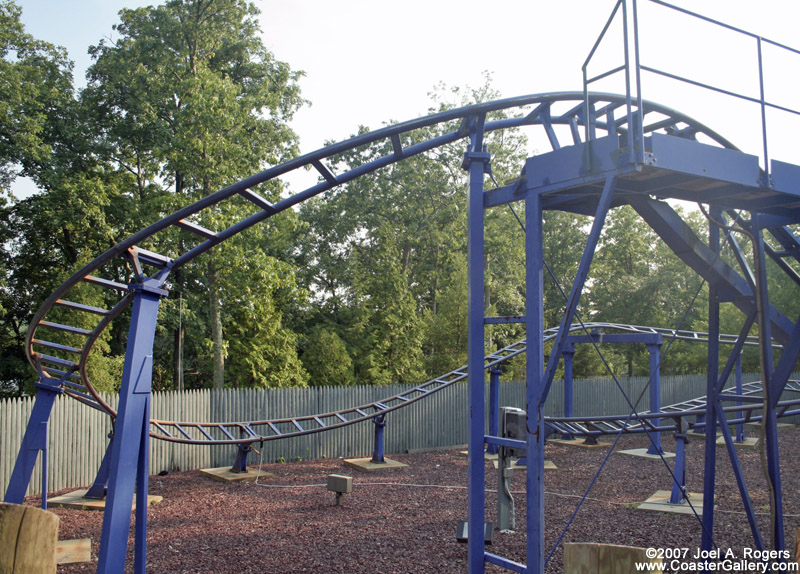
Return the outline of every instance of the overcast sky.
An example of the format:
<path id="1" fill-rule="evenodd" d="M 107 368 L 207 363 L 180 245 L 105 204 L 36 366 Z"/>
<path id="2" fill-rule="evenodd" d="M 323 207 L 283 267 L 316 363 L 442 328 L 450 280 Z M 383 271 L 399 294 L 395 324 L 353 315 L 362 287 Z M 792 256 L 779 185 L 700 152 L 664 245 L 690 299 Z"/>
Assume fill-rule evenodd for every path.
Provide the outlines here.
<path id="1" fill-rule="evenodd" d="M 614 0 L 498 0 L 492 3 L 473 0 L 406 0 L 397 3 L 374 0 L 254 0 L 260 10 L 264 41 L 275 57 L 306 73 L 300 83 L 304 97 L 313 105 L 298 112 L 292 126 L 300 136 L 303 153 L 322 147 L 324 141 L 347 139 L 362 124 L 374 129 L 391 120 L 400 121 L 424 115 L 431 102 L 427 94 L 441 81 L 449 86 L 481 86 L 485 70 L 493 75 L 493 85 L 505 97 L 541 92 L 581 90 L 581 66 L 614 5 Z M 673 12 L 640 0 L 643 62 L 661 66 L 674 59 L 672 71 L 758 96 L 755 40 L 738 37 L 686 18 L 676 20 Z M 75 77 L 80 86 L 90 61 L 86 49 L 104 37 L 111 38 L 119 9 L 153 4 L 142 0 L 18 0 L 23 9 L 23 22 L 30 35 L 65 47 L 76 64 Z M 673 0 L 677 4 L 789 46 L 799 46 L 800 1 L 789 0 Z M 707 123 L 748 151 L 759 153 L 758 107 L 744 106 L 703 93 L 678 94 L 654 80 L 644 97 L 679 110 Z M 767 51 L 764 55 L 774 61 L 766 96 L 800 109 L 800 102 L 793 102 L 800 87 L 795 70 L 800 69 L 800 55 L 786 59 Z M 741 132 L 744 116 L 756 123 Z"/>

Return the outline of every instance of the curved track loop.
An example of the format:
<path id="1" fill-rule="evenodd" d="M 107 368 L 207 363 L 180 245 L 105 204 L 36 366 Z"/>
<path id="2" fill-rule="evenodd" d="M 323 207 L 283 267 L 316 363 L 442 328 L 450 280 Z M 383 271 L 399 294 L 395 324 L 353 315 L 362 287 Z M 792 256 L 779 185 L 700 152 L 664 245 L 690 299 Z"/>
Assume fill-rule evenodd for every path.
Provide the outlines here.
<path id="1" fill-rule="evenodd" d="M 467 378 L 467 367 L 463 366 L 446 374 L 431 380 L 402 393 L 371 403 L 334 412 L 280 419 L 240 422 L 184 422 L 151 420 L 151 435 L 169 441 L 196 444 L 248 443 L 293 437 L 320 432 L 368 420 L 409 405 Z M 670 337 L 693 341 L 707 341 L 707 333 L 597 322 L 571 325 L 570 332 L 577 332 L 586 330 L 596 332 L 658 333 Z M 504 362 L 526 351 L 526 340 L 521 340 L 486 356 L 484 363 L 486 369 Z M 558 326 L 544 331 L 544 342 L 551 340 L 558 334 Z M 724 343 L 734 343 L 735 337 L 722 334 L 720 341 Z M 757 338 L 751 338 L 747 344 L 757 345 Z M 587 434 L 576 430 L 575 434 Z"/>
<path id="2" fill-rule="evenodd" d="M 578 436 L 596 436 L 623 433 L 668 432 L 678 432 L 681 428 L 681 418 L 698 417 L 696 421 L 687 421 L 689 430 L 702 432 L 706 425 L 703 418 L 706 414 L 706 396 L 696 398 L 663 407 L 659 413 L 643 412 L 630 417 L 617 415 L 597 417 L 545 417 L 545 424 L 553 433 Z M 749 403 L 742 405 L 734 405 L 721 408 L 728 416 L 728 425 L 759 421 L 763 418 L 759 412 L 763 407 L 761 403 Z M 725 389 L 722 394 L 734 402 L 738 397 L 761 398 L 762 388 L 761 380 L 743 385 L 741 395 L 733 387 Z M 800 398 L 778 401 L 776 412 L 778 417 L 782 417 L 800 414 Z M 790 379 L 783 392 L 800 393 L 800 381 Z"/>
<path id="3" fill-rule="evenodd" d="M 26 355 L 45 383 L 62 387 L 67 394 L 91 406 L 116 414 L 113 408 L 95 391 L 87 372 L 88 357 L 103 331 L 132 302 L 132 287 L 149 279 L 164 284 L 172 270 L 182 267 L 214 246 L 275 215 L 334 187 L 381 168 L 465 138 L 479 119 L 486 118 L 485 132 L 536 125 L 544 131 L 553 150 L 561 147 L 554 125 L 570 135 L 572 143 L 580 142 L 587 123 L 591 137 L 598 137 L 598 133 L 624 135 L 627 131 L 626 99 L 622 96 L 607 94 L 590 94 L 587 106 L 582 93 L 567 92 L 523 96 L 463 107 L 393 125 L 334 144 L 255 174 L 177 211 L 119 243 L 74 274 L 49 297 L 34 315 L 26 336 Z M 734 148 L 732 144 L 705 126 L 678 112 L 651 102 L 643 102 L 644 132 L 662 131 L 681 137 L 696 138 L 699 133 L 720 146 Z M 457 370 L 419 387 L 416 395 L 398 397 L 369 406 L 374 410 L 359 408 L 332 414 L 339 421 L 324 428 L 355 422 L 409 402 L 462 378 L 465 371 Z M 259 194 L 256 187 L 297 170 L 313 169 L 320 175 L 319 183 L 273 204 Z M 210 230 L 195 222 L 199 214 L 230 201 L 244 201 L 252 207 L 252 214 L 226 229 Z M 388 153 L 338 175 L 325 164 L 336 160 L 338 154 L 359 148 L 392 149 Z M 175 433 L 163 431 L 172 423 L 161 421 L 154 424 L 154 437 L 190 442 L 249 442 L 262 436 L 238 440 L 224 430 L 217 438 L 199 430 L 200 436 L 190 438 L 175 425 Z M 182 252 L 158 253 L 145 248 L 159 245 L 159 234 L 171 230 L 185 230 L 193 239 Z M 103 308 L 83 303 L 86 289 L 102 293 L 103 299 L 112 303 Z M 300 434 L 308 432 L 298 418 L 284 421 Z M 432 138 L 421 130 L 435 126 L 441 134 Z M 232 423 L 247 435 L 247 425 Z M 508 358 L 522 351 L 515 348 L 508 351 Z M 128 269 L 126 278 L 120 277 L 120 269 Z M 500 119 L 492 119 L 493 115 L 506 115 Z"/>

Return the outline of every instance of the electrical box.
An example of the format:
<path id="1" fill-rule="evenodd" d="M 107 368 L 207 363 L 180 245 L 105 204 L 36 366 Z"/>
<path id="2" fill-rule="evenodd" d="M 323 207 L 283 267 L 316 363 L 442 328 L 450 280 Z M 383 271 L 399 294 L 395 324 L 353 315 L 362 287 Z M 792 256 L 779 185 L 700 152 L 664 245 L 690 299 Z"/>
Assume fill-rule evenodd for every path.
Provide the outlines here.
<path id="1" fill-rule="evenodd" d="M 527 441 L 527 414 L 525 410 L 513 407 L 501 407 L 500 412 L 500 433 L 503 438 L 507 438 L 524 441 Z M 526 456 L 526 449 L 508 448 L 506 450 L 507 456 L 520 458 Z"/>
<path id="2" fill-rule="evenodd" d="M 328 475 L 327 480 L 327 490 L 332 492 L 344 494 L 351 493 L 353 490 L 353 477 L 342 475 Z"/>

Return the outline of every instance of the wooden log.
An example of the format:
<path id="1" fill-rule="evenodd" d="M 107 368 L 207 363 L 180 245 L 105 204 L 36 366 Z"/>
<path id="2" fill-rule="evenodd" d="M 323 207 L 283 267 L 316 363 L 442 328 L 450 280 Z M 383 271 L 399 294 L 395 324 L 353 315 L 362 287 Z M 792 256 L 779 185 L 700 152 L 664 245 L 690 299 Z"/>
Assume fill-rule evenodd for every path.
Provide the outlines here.
<path id="1" fill-rule="evenodd" d="M 4 503 L 0 503 L 0 574 L 55 574 L 57 569 L 56 554 L 59 520 L 58 516 L 50 512 L 34 507 Z"/>
<path id="2" fill-rule="evenodd" d="M 637 571 L 635 563 L 662 563 L 660 558 L 647 558 L 645 548 L 593 543 L 566 543 L 564 548 L 563 569 L 564 574 L 629 574 Z"/>

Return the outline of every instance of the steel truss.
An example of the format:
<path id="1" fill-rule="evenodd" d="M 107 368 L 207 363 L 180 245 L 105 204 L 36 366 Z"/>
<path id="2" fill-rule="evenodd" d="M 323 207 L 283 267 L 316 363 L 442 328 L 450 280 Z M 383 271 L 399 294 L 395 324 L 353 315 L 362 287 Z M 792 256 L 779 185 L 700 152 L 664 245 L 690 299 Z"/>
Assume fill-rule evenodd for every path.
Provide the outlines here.
<path id="1" fill-rule="evenodd" d="M 603 94 L 559 93 L 518 97 L 465 107 L 394 125 L 333 145 L 256 174 L 180 210 L 123 241 L 70 277 L 37 311 L 27 332 L 26 353 L 39 375 L 39 394 L 5 500 L 21 503 L 38 451 L 46 451 L 47 423 L 54 396 L 61 392 L 115 417 L 115 435 L 103 466 L 109 483 L 98 572 L 123 572 L 134 489 L 137 497 L 135 572 L 145 572 L 147 505 L 147 449 L 150 436 L 179 442 L 244 444 L 331 429 L 384 415 L 466 378 L 470 394 L 469 522 L 481 525 L 485 515 L 483 451 L 486 444 L 500 444 L 500 438 L 484 435 L 484 370 L 526 350 L 524 341 L 484 356 L 484 325 L 492 322 L 523 321 L 527 330 L 527 404 L 530 415 L 527 439 L 528 566 L 485 552 L 481 528 L 469 534 L 469 572 L 483 572 L 487 561 L 520 572 L 542 572 L 544 551 L 543 472 L 545 425 L 574 434 L 604 432 L 600 419 L 546 422 L 542 411 L 569 333 L 584 328 L 571 326 L 608 209 L 627 204 L 633 206 L 673 250 L 711 284 L 714 300 L 731 301 L 748 316 L 748 327 L 737 337 L 721 336 L 738 354 L 746 343 L 749 327 L 757 321 L 765 360 L 763 417 L 766 422 L 770 469 L 777 470 L 776 416 L 793 412 L 794 404 L 780 399 L 800 348 L 800 327 L 770 305 L 761 263 L 753 273 L 740 257 L 741 274 L 718 256 L 719 241 L 702 242 L 668 205 L 651 197 L 683 197 L 702 183 L 705 189 L 692 197 L 711 206 L 713 215 L 721 219 L 723 210 L 750 210 L 752 217 L 737 224 L 748 226 L 762 252 L 785 263 L 786 254 L 800 249 L 787 225 L 800 221 L 800 201 L 791 165 L 772 169 L 783 174 L 772 187 L 761 187 L 757 160 L 738 152 L 723 137 L 681 113 L 644 100 L 632 106 L 630 97 Z M 244 230 L 325 191 L 373 171 L 464 138 L 470 138 L 463 165 L 469 171 L 469 365 L 406 392 L 376 403 L 334 413 L 280 420 L 201 423 L 149 420 L 153 342 L 159 301 L 166 296 L 170 273 Z M 483 210 L 515 201 L 526 202 L 527 316 L 489 319 L 483 316 Z M 561 324 L 546 332 L 543 322 L 542 212 L 549 208 L 596 215 Z M 531 126 L 545 131 L 554 151 L 527 160 L 521 179 L 509 186 L 484 192 L 484 178 L 492 158 L 484 148 L 484 136 L 491 131 Z M 87 358 L 103 331 L 130 306 L 132 310 L 119 410 L 112 409 L 94 389 L 87 373 Z M 259 186 L 305 166 L 315 169 L 320 183 L 272 204 L 259 193 Z M 195 223 L 197 215 L 222 203 L 243 199 L 254 208 L 251 215 L 226 229 L 210 230 Z M 719 355 L 718 311 L 711 308 L 708 334 L 600 324 L 588 328 L 615 328 L 709 341 L 710 357 Z M 705 412 L 708 437 L 724 416 L 722 387 L 732 366 L 726 365 L 719 377 L 710 375 Z M 342 152 L 367 146 L 391 151 L 339 175 L 328 167 Z M 182 253 L 156 253 L 142 246 L 159 244 L 158 235 L 180 229 L 194 239 Z M 101 292 L 114 303 L 103 309 L 81 303 L 84 288 Z M 770 334 L 785 346 L 777 367 L 772 369 Z M 444 134 L 428 140 L 419 130 L 442 125 Z M 765 230 L 781 242 L 781 249 L 768 247 L 762 239 Z M 713 532 L 713 507 L 704 513 L 707 531 Z M 553 341 L 550 361 L 544 362 L 544 340 Z M 559 125 L 570 135 L 563 146 L 556 133 Z M 775 493 L 780 494 L 780 473 L 772 472 Z M 714 442 L 706 443 L 706 457 L 714 461 Z M 713 469 L 705 489 L 713 501 Z M 625 146 L 631 133 L 640 155 Z M 132 277 L 121 277 L 118 269 L 133 268 Z M 661 412 L 657 417 L 672 421 L 678 414 Z M 96 319 L 92 328 L 80 327 L 89 316 Z M 716 362 L 709 359 L 709 373 L 717 373 Z M 711 145 L 693 141 L 701 133 Z M 753 410 L 747 401 L 740 411 Z M 671 428 L 662 421 L 657 430 Z M 501 110 L 509 116 L 494 119 Z"/>

